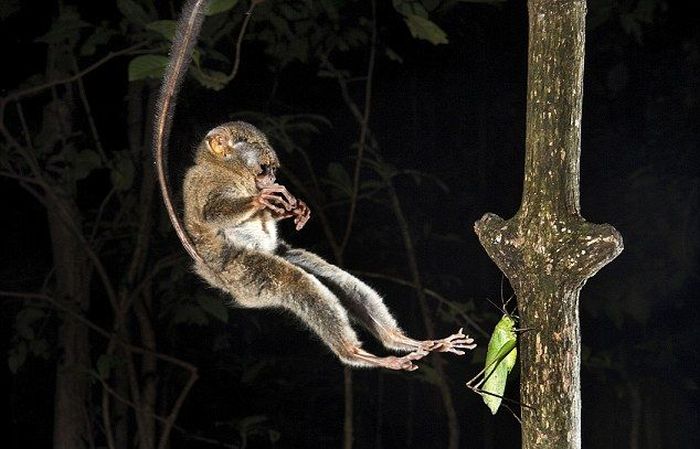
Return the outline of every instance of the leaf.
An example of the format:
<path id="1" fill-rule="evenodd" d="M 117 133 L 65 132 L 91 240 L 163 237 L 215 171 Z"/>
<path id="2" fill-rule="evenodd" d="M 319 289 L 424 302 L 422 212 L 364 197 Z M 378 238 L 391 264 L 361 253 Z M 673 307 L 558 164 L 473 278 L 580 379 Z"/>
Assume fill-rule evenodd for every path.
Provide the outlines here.
<path id="1" fill-rule="evenodd" d="M 110 176 L 113 186 L 119 191 L 127 191 L 132 185 L 135 174 L 135 167 L 132 161 L 122 152 L 117 154 L 116 160 L 113 164 Z"/>
<path id="2" fill-rule="evenodd" d="M 4 20 L 6 19 L 20 10 L 20 4 L 19 0 L 6 0 L 0 3 L 0 20 Z"/>
<path id="3" fill-rule="evenodd" d="M 168 57 L 161 55 L 140 55 L 130 61 L 128 67 L 128 81 L 135 81 L 148 78 L 153 78 L 158 79 L 162 78 L 165 69 L 168 63 Z"/>
<path id="4" fill-rule="evenodd" d="M 222 301 L 218 299 L 206 296 L 204 297 L 200 297 L 198 301 L 201 307 L 208 313 L 215 318 L 225 323 L 229 322 L 228 321 L 228 309 Z"/>
<path id="5" fill-rule="evenodd" d="M 29 348 L 32 354 L 36 356 L 44 359 L 48 359 L 50 354 L 49 351 L 49 346 L 47 341 L 43 339 L 36 339 L 29 342 Z"/>
<path id="6" fill-rule="evenodd" d="M 173 324 L 179 324 L 183 323 L 203 326 L 209 323 L 207 316 L 203 311 L 202 308 L 189 304 L 185 304 L 176 306 L 173 317 Z"/>
<path id="7" fill-rule="evenodd" d="M 448 43 L 447 34 L 433 22 L 417 15 L 411 15 L 403 17 L 408 26 L 411 33 L 414 38 L 426 40 L 435 45 Z"/>
<path id="8" fill-rule="evenodd" d="M 102 379 L 108 379 L 111 370 L 112 364 L 111 357 L 105 354 L 99 355 L 96 365 L 97 371 Z"/>
<path id="9" fill-rule="evenodd" d="M 385 53 L 387 57 L 391 60 L 402 64 L 403 60 L 401 56 L 392 49 L 388 47 L 386 48 L 385 49 Z"/>
<path id="10" fill-rule="evenodd" d="M 209 16 L 221 13 L 229 10 L 233 8 L 237 4 L 238 0 L 211 0 L 205 14 Z"/>
<path id="11" fill-rule="evenodd" d="M 352 193 L 352 182 L 350 177 L 348 173 L 342 165 L 336 162 L 329 164 L 328 170 L 328 174 L 332 184 L 339 188 L 340 190 L 349 195 Z"/>
<path id="12" fill-rule="evenodd" d="M 115 30 L 109 28 L 104 24 L 95 28 L 94 32 L 85 40 L 80 49 L 80 56 L 91 56 L 95 54 L 97 47 L 105 45 L 109 42 L 112 37 L 118 34 Z"/>
<path id="13" fill-rule="evenodd" d="M 428 18 L 428 12 L 420 1 L 421 0 L 393 0 L 393 5 L 396 11 L 405 16 L 417 15 L 424 18 Z"/>
<path id="14" fill-rule="evenodd" d="M 27 346 L 26 342 L 22 341 L 14 348 L 10 352 L 8 359 L 8 364 L 10 371 L 14 374 L 16 374 L 21 366 L 25 363 L 27 355 Z"/>
<path id="15" fill-rule="evenodd" d="M 159 34 L 169 41 L 172 41 L 175 35 L 176 30 L 177 26 L 177 22 L 173 20 L 159 20 L 150 23 L 146 25 L 146 28 Z"/>
<path id="16" fill-rule="evenodd" d="M 222 72 L 203 68 L 199 68 L 196 66 L 192 66 L 192 73 L 197 81 L 205 87 L 213 90 L 218 91 L 224 88 L 230 80 L 229 76 Z"/>
<path id="17" fill-rule="evenodd" d="M 80 180 L 85 178 L 94 170 L 102 166 L 102 161 L 100 155 L 96 152 L 92 150 L 84 150 L 77 153 L 74 163 L 75 175 L 74 174 L 76 180 Z"/>
<path id="18" fill-rule="evenodd" d="M 140 5 L 133 0 L 117 0 L 117 6 L 122 15 L 128 19 L 132 23 L 144 26 L 151 21 L 148 15 L 141 5 Z"/>
<path id="19" fill-rule="evenodd" d="M 68 39 L 78 40 L 80 29 L 90 27 L 90 24 L 81 20 L 77 11 L 72 8 L 67 8 L 58 18 L 53 24 L 47 33 L 35 39 L 36 42 L 42 42 L 50 44 L 60 43 Z"/>

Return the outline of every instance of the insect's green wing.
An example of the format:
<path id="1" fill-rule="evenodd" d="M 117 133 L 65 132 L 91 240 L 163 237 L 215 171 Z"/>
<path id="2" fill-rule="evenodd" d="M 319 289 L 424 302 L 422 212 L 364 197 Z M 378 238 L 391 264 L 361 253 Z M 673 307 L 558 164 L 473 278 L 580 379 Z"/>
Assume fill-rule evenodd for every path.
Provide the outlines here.
<path id="1" fill-rule="evenodd" d="M 508 315 L 504 315 L 497 324 L 492 335 L 488 346 L 485 364 L 484 382 L 481 390 L 486 393 L 482 395 L 484 401 L 494 415 L 500 406 L 505 388 L 508 374 L 514 366 L 517 358 L 517 351 L 516 347 L 517 339 L 515 331 L 515 321 Z"/>

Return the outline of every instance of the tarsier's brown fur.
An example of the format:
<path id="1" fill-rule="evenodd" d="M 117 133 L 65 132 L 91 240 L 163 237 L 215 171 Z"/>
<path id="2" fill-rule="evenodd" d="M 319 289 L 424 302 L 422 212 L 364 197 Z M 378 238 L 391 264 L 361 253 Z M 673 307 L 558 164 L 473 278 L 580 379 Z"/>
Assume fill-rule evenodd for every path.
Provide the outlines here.
<path id="1" fill-rule="evenodd" d="M 187 172 L 184 185 L 185 226 L 203 263 L 196 263 L 195 268 L 198 274 L 210 284 L 231 295 L 238 306 L 254 308 L 277 307 L 291 311 L 310 327 L 344 363 L 354 366 L 379 366 L 391 369 L 412 370 L 418 368 L 413 362 L 434 351 L 464 354 L 462 350 L 474 348 L 473 340 L 460 332 L 441 340 L 420 341 L 409 338 L 403 333 L 377 293 L 360 280 L 312 253 L 292 247 L 277 238 L 277 221 L 292 217 L 299 231 L 311 216 L 308 207 L 275 182 L 275 172 L 279 165 L 278 158 L 263 133 L 248 123 L 231 122 L 212 129 L 198 146 L 194 165 Z M 403 356 L 378 357 L 365 351 L 350 324 L 350 315 L 367 328 L 388 348 L 409 353 Z"/>

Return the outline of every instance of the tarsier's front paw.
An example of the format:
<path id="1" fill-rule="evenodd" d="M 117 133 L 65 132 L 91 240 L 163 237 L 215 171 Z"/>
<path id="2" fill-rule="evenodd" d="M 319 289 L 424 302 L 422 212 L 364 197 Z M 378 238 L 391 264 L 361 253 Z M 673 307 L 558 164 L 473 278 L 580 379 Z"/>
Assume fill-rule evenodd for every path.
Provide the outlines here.
<path id="1" fill-rule="evenodd" d="M 437 340 L 427 341 L 423 343 L 421 350 L 432 352 L 432 351 L 443 352 L 450 352 L 459 355 L 464 355 L 466 350 L 474 349 L 477 346 L 473 339 L 463 333 L 463 328 L 460 328 L 458 332 L 443 339 Z"/>
<path id="2" fill-rule="evenodd" d="M 395 356 L 389 356 L 385 358 L 385 367 L 391 369 L 396 370 L 400 370 L 413 371 L 419 368 L 413 362 L 421 359 L 428 355 L 427 351 L 418 350 L 401 357 Z"/>

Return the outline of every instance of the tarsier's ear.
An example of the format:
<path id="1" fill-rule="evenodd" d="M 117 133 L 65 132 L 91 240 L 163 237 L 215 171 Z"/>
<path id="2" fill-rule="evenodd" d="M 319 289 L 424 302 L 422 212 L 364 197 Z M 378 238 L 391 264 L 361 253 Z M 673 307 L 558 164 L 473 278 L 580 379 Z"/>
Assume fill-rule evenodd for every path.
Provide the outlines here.
<path id="1" fill-rule="evenodd" d="M 226 157 L 228 153 L 228 140 L 226 136 L 222 133 L 215 132 L 211 132 L 206 138 L 207 147 L 212 154 L 217 157 L 222 158 Z"/>

